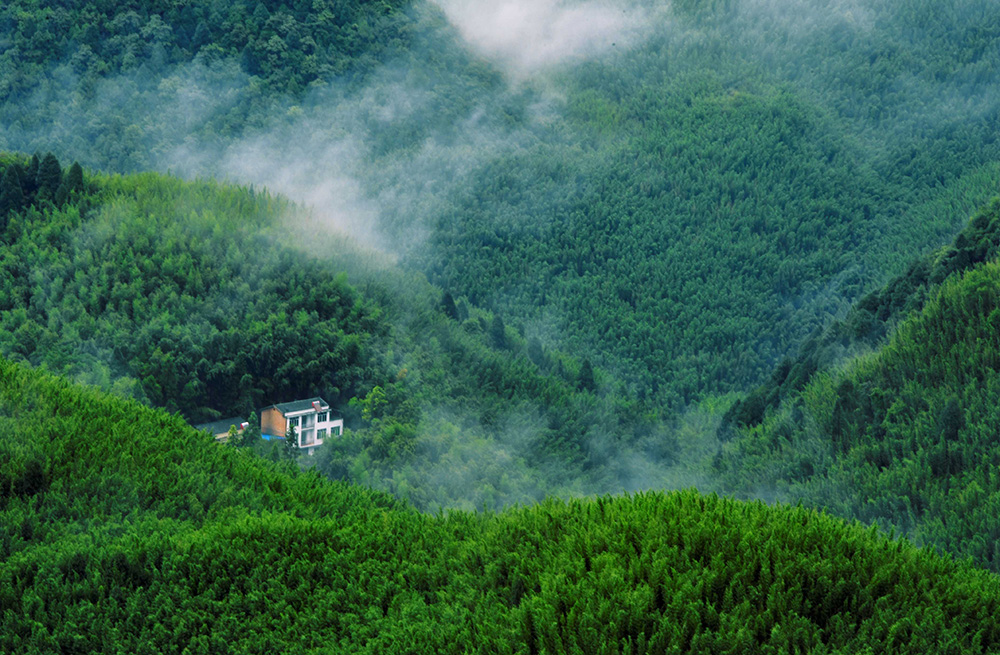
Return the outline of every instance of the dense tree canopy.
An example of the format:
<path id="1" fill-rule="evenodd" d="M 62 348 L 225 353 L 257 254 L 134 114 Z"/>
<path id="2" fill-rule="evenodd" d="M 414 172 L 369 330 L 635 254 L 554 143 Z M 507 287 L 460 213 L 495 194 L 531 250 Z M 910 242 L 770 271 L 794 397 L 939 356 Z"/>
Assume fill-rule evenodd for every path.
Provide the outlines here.
<path id="1" fill-rule="evenodd" d="M 730 416 L 748 418 L 747 403 L 760 405 L 759 417 L 725 433 L 731 440 L 714 462 L 724 489 L 737 491 L 751 480 L 772 486 L 784 496 L 827 508 L 838 514 L 895 527 L 918 540 L 973 560 L 993 570 L 1000 570 L 995 514 L 1000 493 L 995 472 L 1000 456 L 995 436 L 1000 427 L 997 409 L 998 380 L 997 325 L 1000 303 L 1000 200 L 994 200 L 947 246 L 911 266 L 908 273 L 861 301 L 848 317 L 815 342 L 787 372 L 810 362 L 813 373 L 800 384 L 783 383 L 777 374 L 768 385 L 752 393 Z M 892 334 L 876 352 L 851 359 L 845 369 L 836 354 L 852 353 L 852 346 L 888 331 Z M 776 399 L 771 404 L 758 404 L 764 397 Z"/>
<path id="2" fill-rule="evenodd" d="M 215 444 L 174 417 L 0 360 L 0 620 L 0 649 L 11 654 L 53 651 L 199 652 L 289 651 L 549 653 L 562 652 L 822 652 L 986 653 L 1000 646 L 1000 629 L 992 619 L 1000 608 L 1000 582 L 994 576 L 807 509 L 726 500 L 689 491 L 545 503 L 502 513 L 421 515 L 386 495 L 331 482 Z"/>
<path id="3" fill-rule="evenodd" d="M 468 42 L 436 2 L 317 0 L 63 2 L 12 0 L 0 6 L 0 149 L 37 154 L 0 154 L 0 533 L 0 650 L 7 652 L 252 652 L 324 650 L 384 652 L 993 652 L 1000 648 L 997 577 L 1000 566 L 1000 449 L 1000 262 L 1000 202 L 989 204 L 960 232 L 964 219 L 996 192 L 1000 169 L 1000 11 L 993 0 L 843 3 L 688 0 L 621 3 L 644 17 L 641 33 L 612 51 L 518 75 Z M 344 413 L 348 429 L 310 458 L 260 440 L 255 429 L 224 447 L 185 425 L 317 394 Z M 728 494 L 801 502 L 771 507 L 685 491 L 559 501 L 490 512 L 555 493 L 569 496 L 696 484 Z M 276 184 L 318 203 L 312 210 L 255 186 L 181 181 L 156 169 Z M 871 528 L 835 520 L 817 509 L 891 530 L 970 562 L 957 563 Z M 375 250 L 329 230 L 326 213 L 342 216 Z"/>
<path id="4" fill-rule="evenodd" d="M 578 488 L 613 491 L 628 487 L 630 475 L 620 454 L 637 451 L 669 463 L 675 450 L 665 415 L 650 404 L 639 403 L 613 385 L 598 390 L 591 363 L 538 347 L 531 360 L 525 338 L 497 315 L 465 307 L 461 323 L 455 302 L 444 308 L 443 294 L 413 275 L 389 266 L 341 235 L 318 231 L 305 211 L 267 193 L 212 183 L 188 183 L 154 174 L 119 177 L 85 177 L 76 164 L 49 185 L 63 189 L 61 203 L 41 190 L 11 201 L 0 240 L 0 353 L 182 414 L 194 423 L 251 412 L 272 403 L 320 395 L 346 413 L 349 433 L 312 460 L 325 474 L 390 489 L 422 508 L 442 506 L 494 507 L 541 498 L 548 491 Z M 11 156 L 0 160 L 0 179 L 16 181 L 29 160 Z M 37 170 L 61 168 L 55 158 L 45 155 Z"/>
<path id="5" fill-rule="evenodd" d="M 0 147 L 47 151 L 112 171 L 172 168 L 199 174 L 227 174 L 227 155 L 277 161 L 273 177 L 347 178 L 358 184 L 361 204 L 374 206 L 378 230 L 431 282 L 527 331 L 525 335 L 611 370 L 636 395 L 672 409 L 761 382 L 776 362 L 921 251 L 948 239 L 972 210 L 992 195 L 997 175 L 997 50 L 988 46 L 1000 27 L 1000 13 L 990 0 L 962 0 L 941 11 L 938 2 L 870 3 L 854 13 L 835 3 L 682 2 L 663 11 L 639 2 L 621 8 L 648 11 L 648 30 L 615 53 L 552 69 L 545 75 L 507 83 L 503 63 L 478 57 L 437 7 L 422 2 L 78 3 L 69 8 L 21 0 L 0 8 L 0 30 L 12 45 L 0 57 L 5 88 L 0 94 Z"/>

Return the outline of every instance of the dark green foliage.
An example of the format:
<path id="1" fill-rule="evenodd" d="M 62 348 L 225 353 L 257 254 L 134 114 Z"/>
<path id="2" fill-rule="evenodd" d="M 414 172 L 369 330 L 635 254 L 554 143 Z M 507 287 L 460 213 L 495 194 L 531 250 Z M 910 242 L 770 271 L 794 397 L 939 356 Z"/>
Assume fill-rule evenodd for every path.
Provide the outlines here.
<path id="1" fill-rule="evenodd" d="M 70 198 L 71 194 L 79 194 L 84 192 L 85 188 L 82 168 L 78 162 L 74 162 L 66 174 L 55 195 L 55 201 L 57 205 L 64 205 Z"/>
<path id="2" fill-rule="evenodd" d="M 170 65 L 189 60 L 210 44 L 225 56 L 238 55 L 244 48 L 262 56 L 260 75 L 277 91 L 300 90 L 322 75 L 372 67 L 376 62 L 364 58 L 394 49 L 394 39 L 401 38 L 399 2 L 388 2 L 373 6 L 368 3 L 316 2 L 273 2 L 270 9 L 262 2 L 249 6 L 241 2 L 218 8 L 202 4 L 149 0 L 139 5 L 92 1 L 55 8 L 41 5 L 35 0 L 12 0 L 0 8 L 0 33 L 11 40 L 0 60 L 10 71 L 0 86 L 0 97 L 30 93 L 41 81 L 40 74 L 53 64 L 73 59 L 77 74 L 83 75 L 83 88 L 101 74 L 139 69 L 144 61 L 158 50 Z"/>
<path id="3" fill-rule="evenodd" d="M 77 164 L 70 168 L 64 178 L 58 160 L 50 153 L 42 160 L 35 156 L 28 160 L 21 157 L 0 153 L 0 229 L 9 221 L 13 213 L 22 211 L 33 206 L 38 210 L 62 209 L 72 199 L 76 204 L 77 209 L 85 211 L 89 206 L 89 196 L 90 191 L 83 178 L 82 168 Z"/>
<path id="4" fill-rule="evenodd" d="M 964 423 L 963 414 L 957 396 L 953 395 L 949 398 L 941 411 L 938 422 L 938 427 L 940 434 L 940 438 L 945 442 L 957 442 Z"/>
<path id="5" fill-rule="evenodd" d="M 846 453 L 850 448 L 850 439 L 853 428 L 852 421 L 857 411 L 858 405 L 857 393 L 853 383 L 849 379 L 843 381 L 836 390 L 836 400 L 834 405 L 830 428 L 831 437 L 835 451 L 839 453 Z"/>
<path id="6" fill-rule="evenodd" d="M 527 356 L 533 363 L 540 367 L 545 367 L 547 363 L 542 345 L 540 341 L 537 337 L 532 337 L 528 340 L 527 347 Z"/>
<path id="7" fill-rule="evenodd" d="M 18 211 L 24 206 L 25 198 L 21 186 L 21 175 L 18 170 L 19 166 L 15 163 L 4 168 L 0 183 L 0 232 L 6 226 L 10 213 Z"/>
<path id="8" fill-rule="evenodd" d="M 38 169 L 36 180 L 38 193 L 41 198 L 46 199 L 54 199 L 56 193 L 62 182 L 62 169 L 56 157 L 51 153 L 47 153 L 41 160 Z"/>
<path id="9" fill-rule="evenodd" d="M 344 280 L 308 264 L 297 265 L 290 252 L 272 249 L 261 230 L 285 206 L 265 194 L 226 191 L 212 185 L 188 187 L 167 179 L 148 176 L 131 180 L 103 180 L 100 184 L 101 209 L 90 214 L 86 198 L 53 212 L 25 212 L 18 224 L 18 235 L 4 250 L 9 262 L 28 261 L 47 267 L 47 279 L 34 281 L 8 262 L 0 278 L 20 301 L 2 321 L 7 337 L 0 337 L 0 350 L 110 388 L 114 384 L 123 391 L 199 420 L 243 413 L 277 399 L 312 396 L 321 391 L 338 401 L 338 388 L 349 392 L 368 360 L 358 340 L 347 337 L 345 329 L 359 332 L 368 312 Z M 79 198 L 80 171 L 66 177 L 75 190 L 68 197 Z M 39 170 L 56 170 L 48 156 Z"/>
<path id="10" fill-rule="evenodd" d="M 500 313 L 509 325 L 553 324 L 545 343 L 613 371 L 637 395 L 674 410 L 714 392 L 738 391 L 763 381 L 772 365 L 889 273 L 898 273 L 912 252 L 946 240 L 966 212 L 992 192 L 996 140 L 998 54 L 990 45 L 1000 19 L 990 0 L 965 0 L 943 12 L 937 2 L 877 3 L 858 16 L 821 2 L 800 2 L 789 16 L 749 1 L 678 3 L 652 33 L 611 55 L 570 65 L 540 85 L 530 79 L 508 88 L 502 71 L 470 53 L 434 5 L 404 2 L 241 2 L 226 6 L 153 0 L 138 6 L 88 1 L 57 8 L 32 0 L 15 0 L 0 7 L 0 71 L 0 138 L 23 149 L 52 148 L 105 170 L 123 171 L 176 165 L 160 157 L 179 148 L 215 153 L 243 137 L 255 138 L 293 120 L 328 82 L 333 88 L 315 104 L 352 105 L 360 98 L 413 97 L 413 108 L 392 119 L 364 110 L 357 126 L 320 116 L 309 128 L 331 123 L 334 134 L 357 127 L 359 181 L 369 196 L 404 198 L 400 212 L 388 207 L 379 221 L 387 233 L 410 235 L 414 225 L 429 238 L 404 261 L 458 297 Z M 412 199 L 406 183 L 426 172 L 408 164 L 423 144 L 457 145 L 462 158 L 476 152 L 460 184 L 416 184 L 434 192 Z M 152 109 L 174 106 L 180 87 L 204 101 L 182 109 L 183 120 L 147 121 Z M 503 147 L 469 148 L 485 135 Z M 854 328 L 879 327 L 860 315 Z M 431 215 L 413 215 L 432 204 Z"/>
<path id="11" fill-rule="evenodd" d="M 729 435 L 732 426 L 748 427 L 760 424 L 767 409 L 775 409 L 781 401 L 801 391 L 818 370 L 825 370 L 846 356 L 880 346 L 902 320 L 918 312 L 948 276 L 964 272 L 1000 255 L 1000 199 L 996 199 L 976 213 L 968 224 L 955 238 L 952 243 L 913 261 L 904 273 L 894 278 L 883 288 L 869 293 L 850 309 L 843 320 L 833 322 L 821 335 L 808 339 L 800 349 L 798 357 L 777 367 L 767 382 L 734 403 L 723 417 L 719 435 Z"/>
<path id="12" fill-rule="evenodd" d="M 584 359 L 581 365 L 577 383 L 579 388 L 584 391 L 593 392 L 597 389 L 593 367 L 589 359 Z"/>
<path id="13" fill-rule="evenodd" d="M 0 360 L 0 613 L 0 651 L 13 654 L 40 652 L 294 652 L 329 649 L 359 653 L 752 652 L 809 652 L 988 653 L 1000 648 L 1000 629 L 992 619 L 1000 610 L 1000 582 L 996 577 L 870 530 L 801 508 L 737 502 L 690 491 L 544 503 L 497 514 L 420 515 L 387 496 L 303 474 L 287 463 L 270 464 L 241 450 L 220 446 L 174 417 Z M 10 495 L 11 480 L 31 480 L 20 495 Z"/>
<path id="14" fill-rule="evenodd" d="M 442 310 L 447 317 L 453 320 L 458 320 L 459 317 L 457 307 L 453 297 L 450 292 L 445 291 L 442 297 L 441 306 Z"/>
<path id="15" fill-rule="evenodd" d="M 923 281 L 915 284 L 897 278 L 882 291 L 868 296 L 847 318 L 864 311 L 895 327 L 885 345 L 841 370 L 824 366 L 802 390 L 786 392 L 784 405 L 769 412 L 758 426 L 743 429 L 722 451 L 714 464 L 725 490 L 774 488 L 784 497 L 825 507 L 840 515 L 894 527 L 915 538 L 995 571 L 1000 569 L 996 515 L 1000 504 L 1000 484 L 995 473 L 1000 457 L 998 399 L 1000 395 L 1000 345 L 996 339 L 1000 325 L 1000 265 L 997 258 L 999 204 L 995 202 L 977 215 L 954 243 L 909 269 Z M 953 271 L 937 283 L 922 274 L 944 266 Z"/>
<path id="16" fill-rule="evenodd" d="M 12 219 L 9 242 L 0 247 L 0 353 L 180 413 L 194 423 L 248 413 L 271 403 L 319 395 L 347 413 L 348 428 L 358 431 L 342 444 L 332 437 L 312 462 L 328 475 L 390 489 L 422 508 L 446 506 L 493 507 L 540 498 L 546 492 L 584 483 L 610 492 L 629 484 L 630 473 L 610 456 L 657 441 L 663 460 L 670 459 L 674 443 L 657 408 L 634 401 L 619 387 L 595 401 L 563 377 L 549 376 L 529 361 L 525 341 L 501 323 L 494 335 L 468 331 L 441 307 L 441 291 L 395 269 L 371 272 L 369 255 L 360 255 L 338 235 L 317 235 L 294 207 L 270 194 L 209 183 L 186 184 L 161 175 L 92 177 L 70 193 L 64 206 L 38 201 Z M 65 182 L 82 179 L 71 167 Z M 490 315 L 473 309 L 476 324 Z M 316 258 L 299 250 L 306 242 Z M 357 273 L 350 284 L 344 269 Z M 503 336 L 502 352 L 493 345 Z"/>
<path id="17" fill-rule="evenodd" d="M 734 12 L 695 11 L 621 56 L 599 58 L 563 72 L 558 85 L 568 100 L 551 125 L 528 124 L 518 134 L 520 147 L 484 161 L 481 174 L 455 190 L 451 202 L 429 219 L 431 243 L 411 256 L 433 280 L 479 303 L 500 309 L 509 324 L 556 320 L 559 346 L 614 371 L 639 394 L 677 408 L 712 393 L 739 390 L 761 382 L 777 362 L 889 274 L 900 272 L 913 254 L 948 239 L 970 211 L 994 193 L 998 150 L 995 134 L 996 98 L 987 82 L 999 70 L 996 51 L 980 49 L 1000 25 L 995 6 L 976 0 L 945 18 L 946 29 L 934 17 L 936 2 L 870 7 L 867 20 L 853 22 L 823 3 L 798 3 L 806 27 L 752 2 L 733 2 Z M 984 112 L 982 121 L 928 106 L 933 88 L 947 97 L 966 97 Z M 746 422 L 758 422 L 777 395 L 765 394 L 746 407 Z M 789 370 L 788 387 L 802 388 L 812 372 Z M 376 166 L 372 176 L 378 189 L 386 166 Z M 957 51 L 965 53 L 948 74 L 946 64 Z M 405 219 L 405 212 L 389 217 L 395 231 Z"/>
<path id="18" fill-rule="evenodd" d="M 40 159 L 37 153 L 30 158 L 25 169 L 25 173 L 22 179 L 22 187 L 26 195 L 32 196 L 36 193 L 38 188 L 37 181 L 38 172 L 40 167 Z"/>
<path id="19" fill-rule="evenodd" d="M 503 349 L 507 347 L 507 341 L 506 328 L 503 321 L 500 316 L 495 314 L 490 325 L 489 335 L 493 346 L 498 349 Z"/>

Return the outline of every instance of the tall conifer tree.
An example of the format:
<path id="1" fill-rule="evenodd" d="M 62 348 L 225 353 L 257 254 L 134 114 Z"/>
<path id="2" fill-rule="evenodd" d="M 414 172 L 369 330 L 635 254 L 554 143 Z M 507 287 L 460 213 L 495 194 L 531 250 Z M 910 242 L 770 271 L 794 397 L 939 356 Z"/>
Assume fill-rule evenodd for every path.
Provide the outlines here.
<path id="1" fill-rule="evenodd" d="M 24 198 L 18 173 L 13 165 L 7 167 L 4 171 L 0 183 L 0 227 L 6 226 L 7 218 L 11 212 L 20 210 L 24 205 Z"/>

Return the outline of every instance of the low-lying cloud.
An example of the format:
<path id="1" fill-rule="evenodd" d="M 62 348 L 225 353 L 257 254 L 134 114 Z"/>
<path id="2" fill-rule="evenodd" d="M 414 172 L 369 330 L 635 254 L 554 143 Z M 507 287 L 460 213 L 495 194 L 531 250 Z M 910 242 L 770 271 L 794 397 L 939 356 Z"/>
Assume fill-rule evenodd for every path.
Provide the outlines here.
<path id="1" fill-rule="evenodd" d="M 483 56 L 500 64 L 516 77 L 523 77 L 572 61 L 601 55 L 617 47 L 624 47 L 648 34 L 650 11 L 625 3 L 596 0 L 573 2 L 562 0 L 503 0 L 493 3 L 483 3 L 476 0 L 432 0 L 447 16 L 471 48 Z"/>

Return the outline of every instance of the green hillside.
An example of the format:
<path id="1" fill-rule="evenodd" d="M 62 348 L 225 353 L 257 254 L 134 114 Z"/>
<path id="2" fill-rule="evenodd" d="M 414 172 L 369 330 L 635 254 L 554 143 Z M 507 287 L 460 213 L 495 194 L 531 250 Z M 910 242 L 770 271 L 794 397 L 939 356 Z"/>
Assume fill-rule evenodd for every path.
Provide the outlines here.
<path id="1" fill-rule="evenodd" d="M 0 101 L 0 146 L 29 152 L 49 150 L 96 168 L 121 172 L 155 168 L 243 179 L 312 197 L 346 181 L 351 192 L 323 200 L 335 214 L 368 211 L 381 243 L 438 286 L 519 326 L 543 345 L 587 357 L 635 395 L 675 411 L 714 393 L 737 392 L 762 381 L 781 358 L 919 253 L 950 239 L 966 216 L 994 194 L 997 176 L 997 49 L 1000 14 L 990 0 L 961 0 L 942 11 L 938 2 L 871 3 L 853 8 L 836 3 L 683 2 L 666 9 L 643 2 L 621 2 L 615 11 L 645 18 L 643 33 L 600 55 L 576 57 L 514 80 L 503 60 L 481 54 L 444 9 L 428 3 L 236 2 L 223 6 L 189 3 L 80 3 L 66 8 L 19 0 L 0 9 L 8 82 Z"/>
<path id="2" fill-rule="evenodd" d="M 768 410 L 777 408 L 780 403 L 802 389 L 817 371 L 828 370 L 847 357 L 870 351 L 883 345 L 901 322 L 921 310 L 931 295 L 938 291 L 941 283 L 950 277 L 964 273 L 1000 255 L 1000 227 L 997 222 L 997 199 L 981 209 L 951 243 L 914 260 L 908 265 L 905 272 L 889 281 L 884 288 L 873 291 L 862 298 L 847 312 L 844 318 L 834 321 L 821 332 L 817 330 L 803 345 L 796 357 L 784 360 L 772 373 L 769 380 L 732 404 L 723 418 L 719 436 L 724 439 L 730 438 L 732 426 L 746 427 L 759 424 Z"/>
<path id="3" fill-rule="evenodd" d="M 1000 408 L 1000 199 L 1000 6 L 993 0 L 891 2 L 710 0 L 507 3 L 469 13 L 450 0 L 9 1 L 0 13 L 0 652 L 779 653 L 1000 653 Z M 189 424 L 253 412 L 271 403 L 321 395 L 344 416 L 347 430 L 310 457 L 250 435 L 223 446 Z"/>
<path id="4" fill-rule="evenodd" d="M 989 2 L 961 2 L 941 17 L 939 3 L 867 3 L 852 13 L 836 3 L 676 3 L 681 15 L 635 49 L 571 68 L 558 77 L 558 89 L 567 99 L 557 122 L 516 151 L 488 162 L 468 186 L 456 190 L 454 208 L 430 219 L 436 230 L 419 262 L 440 284 L 542 323 L 555 322 L 555 338 L 615 369 L 641 393 L 657 393 L 663 402 L 682 405 L 709 392 L 726 392 L 760 380 L 788 350 L 889 274 L 900 271 L 916 253 L 943 242 L 996 190 L 997 106 L 990 84 L 998 71 L 995 43 L 1000 14 Z"/>
<path id="5" fill-rule="evenodd" d="M 619 457 L 637 456 L 669 463 L 676 451 L 661 410 L 628 397 L 588 361 L 544 348 L 496 315 L 473 308 L 392 265 L 389 258 L 315 225 L 307 210 L 265 192 L 208 182 L 189 183 L 155 173 L 113 177 L 88 174 L 75 164 L 64 171 L 54 155 L 31 159 L 11 155 L 0 157 L 0 354 L 179 413 L 194 423 L 250 413 L 275 402 L 321 395 L 346 415 L 349 434 L 308 461 L 329 476 L 389 489 L 423 509 L 443 506 L 490 507 L 539 499 L 558 490 L 616 492 L 632 486 Z"/>
<path id="6" fill-rule="evenodd" d="M 293 652 L 488 652 L 492 653 L 619 652 L 990 652 L 1000 646 L 1000 629 L 992 619 L 1000 608 L 1000 582 L 994 577 L 867 529 L 801 508 L 740 503 L 690 491 L 546 503 L 496 514 L 421 515 L 387 496 L 275 466 L 195 432 L 179 418 L 4 361 L 0 363 L 0 614 L 0 649 L 7 653 L 116 651 L 216 653 L 285 650 Z"/>
<path id="7" fill-rule="evenodd" d="M 1000 318 L 1000 262 L 996 260 L 1000 238 L 1000 202 L 995 201 L 975 216 L 954 243 L 915 263 L 907 274 L 861 302 L 844 324 L 835 326 L 791 368 L 820 368 L 799 391 L 777 379 L 753 394 L 754 402 L 771 395 L 784 402 L 762 410 L 760 421 L 744 426 L 716 458 L 715 465 L 727 489 L 736 491 L 750 483 L 778 490 L 783 497 L 825 507 L 835 514 L 894 527 L 917 540 L 966 558 L 993 570 L 1000 568 L 996 519 L 1000 492 L 995 471 L 1000 458 L 995 436 L 1000 428 L 996 399 L 999 392 L 997 322 Z M 896 325 L 889 340 L 875 351 L 838 365 L 832 354 L 849 352 L 852 328 L 868 340 Z"/>

